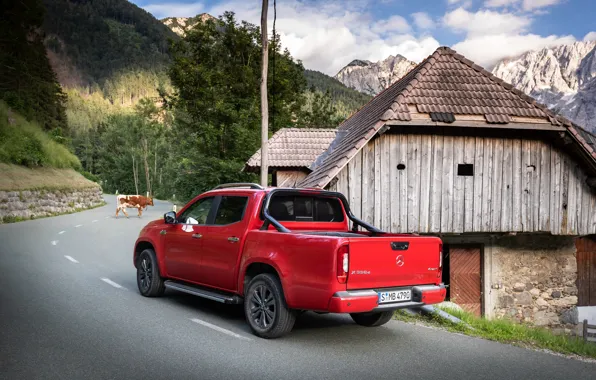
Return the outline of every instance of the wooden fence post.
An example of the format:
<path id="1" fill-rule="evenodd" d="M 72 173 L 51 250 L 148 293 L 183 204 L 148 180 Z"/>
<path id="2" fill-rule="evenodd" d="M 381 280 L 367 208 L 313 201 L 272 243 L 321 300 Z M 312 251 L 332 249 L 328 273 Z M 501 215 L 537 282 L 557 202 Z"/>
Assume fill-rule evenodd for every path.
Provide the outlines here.
<path id="1" fill-rule="evenodd" d="M 583 334 L 582 334 L 584 342 L 587 342 L 588 328 L 588 321 L 586 318 L 583 322 Z"/>

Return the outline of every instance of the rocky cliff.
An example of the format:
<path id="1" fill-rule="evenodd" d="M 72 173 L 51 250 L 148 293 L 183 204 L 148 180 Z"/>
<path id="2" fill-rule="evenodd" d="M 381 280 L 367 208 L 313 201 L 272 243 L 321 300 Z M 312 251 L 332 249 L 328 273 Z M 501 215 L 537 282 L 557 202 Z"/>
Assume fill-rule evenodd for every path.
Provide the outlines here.
<path id="1" fill-rule="evenodd" d="M 199 22 L 204 22 L 210 19 L 214 19 L 216 18 L 206 13 L 202 13 L 194 17 L 170 17 L 160 20 L 174 32 L 180 36 L 183 36 Z"/>
<path id="2" fill-rule="evenodd" d="M 410 61 L 401 55 L 390 56 L 384 60 L 375 63 L 365 60 L 355 60 L 342 69 L 334 77 L 348 87 L 373 96 L 385 89 L 402 77 L 414 67 L 417 66 L 415 62 Z"/>
<path id="3" fill-rule="evenodd" d="M 520 56 L 499 62 L 493 69 L 493 74 L 508 82 L 552 109 L 591 131 L 596 132 L 596 41 L 581 42 L 528 52 Z"/>

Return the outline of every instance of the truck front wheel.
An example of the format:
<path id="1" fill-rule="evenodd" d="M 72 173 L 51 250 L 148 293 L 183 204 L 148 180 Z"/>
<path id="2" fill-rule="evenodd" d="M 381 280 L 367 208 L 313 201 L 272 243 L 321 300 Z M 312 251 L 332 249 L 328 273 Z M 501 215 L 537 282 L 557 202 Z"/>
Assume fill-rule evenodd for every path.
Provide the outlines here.
<path id="1" fill-rule="evenodd" d="M 244 308 L 246 319 L 254 333 L 258 336 L 267 339 L 278 338 L 290 332 L 294 325 L 296 317 L 296 312 L 288 308 L 285 299 L 280 281 L 274 274 L 264 273 L 256 276 L 250 281 L 245 295 Z"/>
<path id="2" fill-rule="evenodd" d="M 395 311 L 391 310 L 391 311 L 378 312 L 360 313 L 352 313 L 350 314 L 352 318 L 356 324 L 368 327 L 374 327 L 383 325 L 387 323 L 392 317 Z"/>

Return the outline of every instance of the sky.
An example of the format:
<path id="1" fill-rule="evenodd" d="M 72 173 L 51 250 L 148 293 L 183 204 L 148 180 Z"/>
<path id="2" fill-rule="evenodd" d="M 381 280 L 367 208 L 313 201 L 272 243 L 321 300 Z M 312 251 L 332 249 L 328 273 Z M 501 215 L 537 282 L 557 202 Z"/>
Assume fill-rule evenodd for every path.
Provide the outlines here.
<path id="1" fill-rule="evenodd" d="M 440 46 L 448 46 L 489 70 L 500 60 L 519 55 L 527 51 L 556 45 L 596 39 L 596 0 L 325 0 L 277 0 L 276 31 L 280 36 L 283 47 L 287 47 L 294 58 L 301 60 L 306 68 L 320 71 L 332 76 L 354 59 L 377 61 L 399 54 L 418 63 Z M 262 0 L 129 0 L 160 19 L 167 17 L 188 17 L 205 12 L 217 17 L 225 11 L 233 11 L 238 19 L 260 25 Z M 268 28 L 271 33 L 273 18 L 273 0 L 269 0 Z"/>

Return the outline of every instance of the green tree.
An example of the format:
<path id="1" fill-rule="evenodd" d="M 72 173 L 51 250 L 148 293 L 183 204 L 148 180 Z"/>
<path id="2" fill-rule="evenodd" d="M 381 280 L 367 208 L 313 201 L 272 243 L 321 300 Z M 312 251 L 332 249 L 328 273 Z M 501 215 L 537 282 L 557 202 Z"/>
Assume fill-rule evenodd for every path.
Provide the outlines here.
<path id="1" fill-rule="evenodd" d="M 306 95 L 307 101 L 298 117 L 298 123 L 301 127 L 314 128 L 336 128 L 345 119 L 341 116 L 340 116 L 333 101 L 329 90 L 323 93 L 312 88 Z"/>
<path id="2" fill-rule="evenodd" d="M 173 63 L 168 73 L 176 92 L 170 102 L 187 116 L 188 122 L 181 122 L 180 126 L 195 134 L 199 142 L 196 148 L 207 157 L 243 162 L 258 148 L 260 141 L 259 85 L 260 81 L 260 31 L 258 27 L 247 22 L 237 23 L 232 12 L 227 12 L 217 20 L 198 24 L 182 41 L 172 43 Z M 306 85 L 302 64 L 293 61 L 288 51 L 281 52 L 278 37 L 271 45 L 269 69 L 270 117 L 274 122 L 270 129 L 272 134 L 280 128 L 294 125 L 294 120 L 303 100 L 302 93 Z"/>

